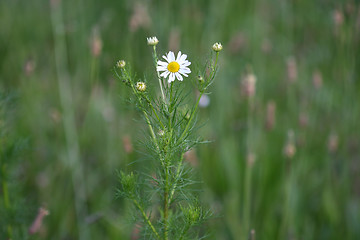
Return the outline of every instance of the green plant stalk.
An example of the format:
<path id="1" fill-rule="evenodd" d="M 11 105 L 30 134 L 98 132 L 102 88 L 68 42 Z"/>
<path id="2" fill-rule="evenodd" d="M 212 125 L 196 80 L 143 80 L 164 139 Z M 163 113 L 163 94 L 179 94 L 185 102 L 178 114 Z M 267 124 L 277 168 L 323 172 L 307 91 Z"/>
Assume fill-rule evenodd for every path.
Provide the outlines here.
<path id="1" fill-rule="evenodd" d="M 196 112 L 201 98 L 204 92 L 205 91 L 201 91 L 196 103 L 195 107 L 191 114 L 190 118 L 182 134 L 179 139 L 179 141 L 182 141 L 185 136 L 186 135 L 188 131 L 192 121 L 194 117 Z"/>
<path id="2" fill-rule="evenodd" d="M 243 217 L 242 216 L 243 225 L 244 227 L 242 232 L 243 234 L 243 239 L 247 239 L 250 229 L 251 216 L 250 212 L 251 208 L 251 199 L 252 177 L 252 172 L 253 166 L 251 165 L 252 163 L 247 162 L 248 155 L 246 157 L 245 171 L 244 194 Z M 251 153 L 252 153 L 252 143 L 253 125 L 252 121 L 253 121 L 252 115 L 253 103 L 253 96 L 250 96 L 248 103 L 247 127 L 248 129 L 246 142 L 247 144 L 246 149 L 247 147 L 247 155 Z"/>
<path id="3" fill-rule="evenodd" d="M 189 128 L 193 118 L 197 110 L 200 100 L 206 89 L 205 89 L 201 91 L 200 90 L 200 94 L 197 100 L 194 110 L 191 115 L 187 125 L 186 126 L 184 131 L 179 139 L 179 141 L 183 140 L 183 139 Z M 213 70 L 210 76 L 211 76 L 209 80 L 211 80 L 213 77 L 215 73 L 216 68 L 218 60 L 219 52 L 216 52 L 215 64 L 214 65 Z"/>
<path id="4" fill-rule="evenodd" d="M 200 94 L 198 98 L 193 112 L 192 113 L 187 125 L 186 125 L 185 129 L 183 133 L 179 139 L 179 141 L 180 141 L 184 138 L 186 133 L 187 133 L 188 129 L 190 126 L 192 120 L 197 110 L 199 103 L 200 99 L 204 92 L 200 92 Z M 176 176 L 175 178 L 176 180 L 179 176 L 181 167 L 182 165 L 184 152 L 183 154 L 182 152 L 181 156 L 180 160 L 179 160 L 176 172 Z M 177 186 L 177 182 L 175 182 L 170 192 L 169 203 L 171 202 L 175 192 L 175 190 Z"/>
<path id="5" fill-rule="evenodd" d="M 150 121 L 148 115 L 145 110 L 142 110 L 146 120 L 146 122 L 149 128 L 151 135 L 158 150 L 159 150 L 159 147 L 156 136 Z M 131 87 L 135 95 L 136 96 L 137 96 L 139 101 L 141 102 L 141 100 L 138 95 L 137 91 L 132 83 L 131 82 Z"/>
<path id="6" fill-rule="evenodd" d="M 155 144 L 158 150 L 159 150 L 159 147 L 155 133 L 152 126 L 149 118 L 148 115 L 145 110 L 142 110 L 142 111 L 144 115 L 152 137 Z M 130 82 L 130 85 L 132 89 L 134 94 L 138 99 L 140 103 L 142 102 L 141 99 L 138 94 L 138 91 L 135 89 L 134 84 L 131 79 L 131 78 L 126 70 L 123 71 Z M 150 101 L 147 97 L 146 100 L 150 105 L 159 122 L 162 126 L 164 126 L 162 123 Z M 114 71 L 119 79 L 121 79 L 116 70 Z"/>
<path id="7" fill-rule="evenodd" d="M 68 163 L 70 168 L 75 201 L 75 205 L 76 219 L 79 231 L 79 240 L 91 239 L 88 229 L 85 225 L 84 219 L 87 214 L 85 185 L 83 167 L 80 161 L 80 156 L 77 130 L 75 124 L 75 120 L 72 97 L 67 64 L 66 62 L 67 56 L 67 50 L 65 38 L 65 31 L 63 23 L 61 2 L 57 4 L 54 4 L 51 8 L 51 16 L 54 39 L 55 59 L 57 76 L 61 106 L 63 110 L 64 128 L 68 158 Z"/>
<path id="8" fill-rule="evenodd" d="M 182 154 L 180 160 L 179 160 L 177 168 L 176 175 L 175 179 L 177 180 L 180 174 L 181 165 L 182 163 L 184 154 Z M 177 186 L 177 182 L 175 182 L 170 192 L 169 203 L 170 204 L 173 198 L 175 191 L 175 190 Z"/>
<path id="9" fill-rule="evenodd" d="M 192 120 L 197 110 L 199 103 L 200 99 L 204 92 L 201 92 L 198 98 L 193 112 L 192 113 L 187 125 L 186 126 L 184 131 L 179 139 L 180 142 L 183 138 L 184 138 L 186 133 L 187 133 L 188 129 L 190 126 Z M 176 172 L 176 176 L 175 178 L 176 180 L 179 176 L 181 167 L 183 161 L 183 157 L 184 153 L 182 153 L 181 156 L 180 160 L 179 160 Z M 177 185 L 176 181 L 170 192 L 169 203 L 171 202 L 174 195 L 175 190 Z"/>
<path id="10" fill-rule="evenodd" d="M 286 181 L 284 187 L 285 197 L 285 201 L 283 211 L 283 217 L 280 228 L 280 236 L 278 236 L 282 239 L 286 239 L 287 238 L 289 222 L 290 218 L 290 205 L 291 195 L 293 176 L 293 172 L 291 164 L 290 166 L 286 172 Z M 292 160 L 288 159 L 286 160 L 288 161 L 292 161 L 293 159 Z"/>
<path id="11" fill-rule="evenodd" d="M 169 171 L 168 160 L 165 165 L 165 183 L 164 200 L 164 240 L 168 240 L 168 225 L 169 207 L 169 200 L 168 202 L 169 194 Z"/>
<path id="12" fill-rule="evenodd" d="M 169 201 L 169 159 L 166 159 L 165 168 L 165 182 L 164 201 L 164 240 L 168 240 L 168 227 L 169 207 L 170 206 Z M 173 81 L 171 84 L 170 91 L 169 110 L 169 125 L 170 137 L 171 139 L 173 129 L 172 128 L 171 122 L 172 104 L 173 98 L 172 100 L 173 86 Z M 171 141 L 171 140 L 172 139 L 168 140 Z"/>
<path id="13" fill-rule="evenodd" d="M 215 61 L 214 70 L 212 74 L 212 75 L 216 72 L 215 71 L 217 65 L 219 53 L 220 52 L 216 52 L 216 56 Z M 214 76 L 212 76 L 212 77 L 213 77 Z"/>
<path id="14" fill-rule="evenodd" d="M 171 121 L 172 123 L 171 119 L 172 120 L 171 114 L 173 110 L 172 107 L 173 95 L 172 97 L 173 93 L 173 88 L 174 82 L 171 83 L 170 91 L 170 95 L 169 108 L 168 107 L 169 111 L 169 129 L 172 130 Z"/>
<path id="15" fill-rule="evenodd" d="M 148 98 L 149 97 L 145 96 L 146 100 L 151 108 L 159 123 L 164 130 L 165 128 L 165 127 L 159 117 L 157 113 L 156 112 L 156 111 L 151 102 Z"/>
<path id="16" fill-rule="evenodd" d="M 159 72 L 156 70 L 159 83 L 162 96 L 163 100 L 164 104 L 165 102 L 165 95 L 163 90 L 161 78 Z M 156 51 L 156 47 L 154 44 L 153 49 L 153 56 L 154 60 L 155 68 L 157 67 L 157 63 L 158 59 Z"/>
<path id="17" fill-rule="evenodd" d="M 5 176 L 5 164 L 1 166 L 2 185 L 3 192 L 4 206 L 6 210 L 10 210 L 11 208 L 9 196 L 8 187 Z M 7 226 L 8 238 L 11 239 L 12 239 L 12 227 L 9 223 Z"/>
<path id="18" fill-rule="evenodd" d="M 148 217 L 143 209 L 137 201 L 138 200 L 132 199 L 134 203 L 134 205 L 138 208 L 142 215 L 145 221 L 149 226 L 157 238 L 157 239 L 161 239 L 160 235 L 158 233 Z"/>

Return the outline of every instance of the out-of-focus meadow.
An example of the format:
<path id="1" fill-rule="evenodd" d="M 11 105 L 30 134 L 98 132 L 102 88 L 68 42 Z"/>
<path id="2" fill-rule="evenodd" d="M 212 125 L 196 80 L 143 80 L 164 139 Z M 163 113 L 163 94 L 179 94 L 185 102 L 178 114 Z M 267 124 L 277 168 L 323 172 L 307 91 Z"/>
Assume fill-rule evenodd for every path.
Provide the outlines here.
<path id="1" fill-rule="evenodd" d="M 125 101 L 130 95 L 123 86 L 114 80 L 111 70 L 118 59 L 125 59 L 139 76 L 147 74 L 149 82 L 156 86 L 152 64 L 152 49 L 146 43 L 146 37 L 155 36 L 159 39 L 158 51 L 162 55 L 169 50 L 186 52 L 193 64 L 204 61 L 210 52 L 213 43 L 219 41 L 225 46 L 219 57 L 219 71 L 208 100 L 199 111 L 199 121 L 206 123 L 199 131 L 200 136 L 213 142 L 198 147 L 185 158 L 195 169 L 203 183 L 199 185 L 201 200 L 216 213 L 206 226 L 210 233 L 207 239 L 252 239 L 360 239 L 360 31 L 360 7 L 357 1 L 306 0 L 190 1 L 140 1 L 109 0 L 101 1 L 68 0 L 34 1 L 4 0 L 0 2 L 0 52 L 1 136 L 0 239 L 6 239 L 11 224 L 13 239 L 79 239 L 79 232 L 89 232 L 89 239 L 136 239 L 135 224 L 128 220 L 129 202 L 115 197 L 117 182 L 116 170 L 147 170 L 139 141 L 146 130 L 138 112 Z M 50 214 L 44 217 L 41 227 L 32 225 L 40 207 L 47 209 Z M 255 88 L 249 80 L 249 71 L 256 76 Z M 196 78 L 197 73 L 193 72 L 189 77 Z M 196 97 L 195 90 L 189 97 Z M 28 235 L 29 228 L 35 234 Z M 245 235 L 243 228 L 250 229 Z"/>

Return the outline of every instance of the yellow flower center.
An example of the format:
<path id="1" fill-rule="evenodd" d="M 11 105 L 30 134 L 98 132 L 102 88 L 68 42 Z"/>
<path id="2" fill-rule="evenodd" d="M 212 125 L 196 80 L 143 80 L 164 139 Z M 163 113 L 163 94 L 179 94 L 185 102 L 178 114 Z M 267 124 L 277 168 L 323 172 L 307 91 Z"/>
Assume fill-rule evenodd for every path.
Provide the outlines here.
<path id="1" fill-rule="evenodd" d="M 173 73 L 178 72 L 180 68 L 180 65 L 175 61 L 171 62 L 170 62 L 167 67 L 168 70 Z"/>

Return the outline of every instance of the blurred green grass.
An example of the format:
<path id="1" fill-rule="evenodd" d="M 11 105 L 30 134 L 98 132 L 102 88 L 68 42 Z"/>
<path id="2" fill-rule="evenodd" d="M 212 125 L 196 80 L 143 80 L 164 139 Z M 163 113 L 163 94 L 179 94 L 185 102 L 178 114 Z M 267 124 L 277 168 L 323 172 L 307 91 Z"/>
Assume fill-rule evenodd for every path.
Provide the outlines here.
<path id="1" fill-rule="evenodd" d="M 204 61 L 214 41 L 223 42 L 224 49 L 220 56 L 220 68 L 210 96 L 210 105 L 200 110 L 201 121 L 208 121 L 199 133 L 213 142 L 196 148 L 198 172 L 204 182 L 202 199 L 213 208 L 218 216 L 208 224 L 212 231 L 209 239 L 242 239 L 242 229 L 245 224 L 256 231 L 256 239 L 360 239 L 360 123 L 359 43 L 360 35 L 360 8 L 357 1 L 311 1 L 258 0 L 254 1 L 136 1 L 74 1 L 62 0 L 44 1 L 36 0 L 28 2 L 4 0 L 0 2 L 0 90 L 7 92 L 15 92 L 17 96 L 15 120 L 10 122 L 13 137 L 29 138 L 29 147 L 22 158 L 8 170 L 16 173 L 12 183 L 22 186 L 23 192 L 17 195 L 49 209 L 50 215 L 45 218 L 42 231 L 32 239 L 79 239 L 79 232 L 88 231 L 92 239 L 129 239 L 133 225 L 126 220 L 127 203 L 121 199 L 115 199 L 116 177 L 115 169 L 138 170 L 146 165 L 136 143 L 141 136 L 142 124 L 136 111 L 124 103 L 129 94 L 112 77 L 111 69 L 118 59 L 126 59 L 141 78 L 146 73 L 151 84 L 153 74 L 151 50 L 146 44 L 146 37 L 156 35 L 160 41 L 159 51 L 180 50 L 188 54 L 191 62 Z M 248 143 L 257 158 L 252 168 L 249 211 L 251 218 L 244 219 L 246 160 Z M 241 82 L 249 65 L 257 78 L 254 105 L 249 111 L 247 98 L 242 95 Z M 289 129 L 294 131 L 296 152 L 290 160 L 283 155 Z M 270 100 L 276 104 L 276 119 L 273 129 L 266 129 L 267 105 Z M 77 166 L 68 163 L 68 151 L 75 148 L 68 141 L 79 144 Z M 76 140 L 66 134 L 66 111 L 75 114 L 70 120 Z M 76 217 L 75 205 L 81 191 L 86 193 L 83 199 L 80 219 Z M 65 92 L 68 111 L 61 101 L 61 84 L 65 82 Z M 317 70 L 321 74 L 322 85 L 314 85 L 314 74 Z M 103 43 L 100 53 L 93 53 L 95 41 Z M 289 81 L 292 69 L 292 63 L 296 69 L 294 81 Z M 83 175 L 78 182 L 73 182 L 80 170 Z M 331 135 L 334 143 L 329 151 L 328 143 Z M 31 206 L 35 217 L 37 206 Z M 247 123 L 250 113 L 251 129 Z M 82 186 L 82 190 L 73 187 Z M 131 144 L 132 150 L 126 149 Z"/>

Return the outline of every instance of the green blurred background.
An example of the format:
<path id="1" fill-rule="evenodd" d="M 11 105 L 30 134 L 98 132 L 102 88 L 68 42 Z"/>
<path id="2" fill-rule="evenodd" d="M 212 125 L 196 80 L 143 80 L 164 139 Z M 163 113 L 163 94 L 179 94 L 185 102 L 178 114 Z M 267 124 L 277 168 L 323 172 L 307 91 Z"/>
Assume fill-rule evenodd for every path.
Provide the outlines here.
<path id="1" fill-rule="evenodd" d="M 145 162 L 138 143 L 145 129 L 137 110 L 125 103 L 130 93 L 112 77 L 111 69 L 119 59 L 126 59 L 138 76 L 149 75 L 148 81 L 156 84 L 152 64 L 151 48 L 146 44 L 146 37 L 155 36 L 160 40 L 158 47 L 160 55 L 170 50 L 186 52 L 193 63 L 203 63 L 209 54 L 213 43 L 219 41 L 225 46 L 220 55 L 218 75 L 209 95 L 210 103 L 199 110 L 200 121 L 207 123 L 198 133 L 213 142 L 198 147 L 186 157 L 203 179 L 201 200 L 212 208 L 216 216 L 206 226 L 210 231 L 209 239 L 261 239 L 360 239 L 360 54 L 360 6 L 356 0 L 238 0 L 126 1 L 62 0 L 40 1 L 1 0 L 0 5 L 0 91 L 3 96 L 12 96 L 1 119 L 1 128 L 6 129 L 8 139 L 25 142 L 25 146 L 14 156 L 1 155 L 3 168 L 1 180 L 8 184 L 11 207 L 11 215 L 4 206 L 4 184 L 0 189 L 0 239 L 6 239 L 7 227 L 11 222 L 14 239 L 81 239 L 82 233 L 87 231 L 90 239 L 136 239 L 134 224 L 128 221 L 129 202 L 114 197 L 117 184 L 116 170 L 131 170 L 144 169 Z M 41 206 L 49 210 L 38 232 L 32 235 L 26 234 Z M 256 93 L 247 80 L 251 72 L 256 76 Z M 196 71 L 189 76 L 196 79 Z"/>

